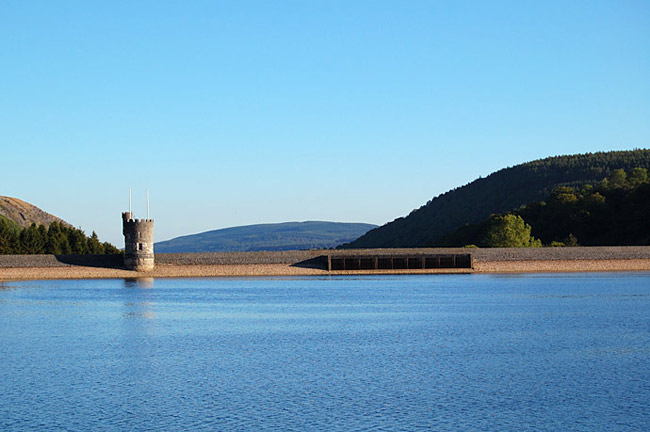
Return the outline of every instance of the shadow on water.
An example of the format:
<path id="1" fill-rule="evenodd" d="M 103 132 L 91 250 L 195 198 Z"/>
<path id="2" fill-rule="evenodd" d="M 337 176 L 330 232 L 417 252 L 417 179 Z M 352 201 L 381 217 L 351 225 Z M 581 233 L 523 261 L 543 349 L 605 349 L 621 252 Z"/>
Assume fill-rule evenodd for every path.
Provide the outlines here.
<path id="1" fill-rule="evenodd" d="M 123 257 L 120 253 L 115 255 L 55 255 L 56 260 L 64 264 L 81 266 L 102 268 L 125 269 L 123 262 Z"/>

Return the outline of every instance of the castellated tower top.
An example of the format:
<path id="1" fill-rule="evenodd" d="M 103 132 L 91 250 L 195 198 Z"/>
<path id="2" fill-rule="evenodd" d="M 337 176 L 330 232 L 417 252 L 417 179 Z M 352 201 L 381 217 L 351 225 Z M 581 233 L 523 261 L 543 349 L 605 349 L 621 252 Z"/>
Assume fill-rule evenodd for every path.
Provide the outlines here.
<path id="1" fill-rule="evenodd" d="M 154 269 L 154 239 L 153 234 L 154 220 L 149 218 L 145 219 L 134 219 L 132 211 L 122 212 L 123 234 L 125 238 L 124 261 L 124 265 L 127 269 L 139 271 L 149 271 Z"/>

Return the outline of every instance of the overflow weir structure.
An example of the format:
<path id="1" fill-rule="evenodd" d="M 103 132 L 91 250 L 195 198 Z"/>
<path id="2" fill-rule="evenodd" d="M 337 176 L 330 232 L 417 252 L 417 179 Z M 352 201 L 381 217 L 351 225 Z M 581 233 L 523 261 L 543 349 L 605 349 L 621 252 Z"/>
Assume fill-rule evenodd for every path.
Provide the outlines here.
<path id="1" fill-rule="evenodd" d="M 415 270 L 438 269 L 473 269 L 473 259 L 472 254 L 379 254 L 339 255 L 335 254 L 323 256 L 322 261 L 328 271 L 382 270 Z"/>

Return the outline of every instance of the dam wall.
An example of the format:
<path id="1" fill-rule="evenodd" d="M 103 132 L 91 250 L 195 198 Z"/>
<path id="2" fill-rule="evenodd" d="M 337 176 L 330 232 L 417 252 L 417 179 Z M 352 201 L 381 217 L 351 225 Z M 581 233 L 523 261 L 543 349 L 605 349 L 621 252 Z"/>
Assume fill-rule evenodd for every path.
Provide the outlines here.
<path id="1" fill-rule="evenodd" d="M 475 249 L 468 253 L 467 249 L 446 250 L 436 249 L 364 250 L 334 251 L 330 250 L 308 251 L 258 252 L 175 254 L 156 254 L 157 265 L 152 271 L 136 271 L 125 268 L 121 255 L 0 255 L 0 282 L 15 280 L 121 278 L 239 277 L 308 276 L 379 274 L 484 273 L 597 272 L 632 271 L 650 272 L 650 247 L 605 247 L 599 248 L 495 249 Z M 443 265 L 443 260 L 455 254 L 469 256 L 470 263 L 458 261 Z M 338 270 L 327 266 L 327 258 L 342 261 L 344 269 Z M 440 258 L 440 268 L 435 260 L 431 260 L 437 254 Z"/>
<path id="2" fill-rule="evenodd" d="M 489 249 L 441 248 L 330 250 L 239 252 L 189 253 L 155 254 L 156 263 L 162 265 L 226 265 L 283 264 L 291 265 L 328 256 L 343 257 L 357 257 L 362 256 L 371 257 L 409 255 L 415 256 L 438 255 L 471 255 L 472 263 L 493 262 L 560 261 L 593 260 L 617 260 L 650 259 L 650 246 L 618 246 L 616 247 L 577 247 L 555 248 L 493 248 Z M 122 268 L 122 255 L 0 255 L 0 268 L 84 266 Z"/>

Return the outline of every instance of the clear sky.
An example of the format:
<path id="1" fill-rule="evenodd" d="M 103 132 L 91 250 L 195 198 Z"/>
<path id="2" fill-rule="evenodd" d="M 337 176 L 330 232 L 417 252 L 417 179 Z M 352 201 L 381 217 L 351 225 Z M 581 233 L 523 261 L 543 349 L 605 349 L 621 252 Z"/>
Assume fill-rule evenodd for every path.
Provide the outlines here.
<path id="1" fill-rule="evenodd" d="M 122 247 L 120 213 L 128 208 L 128 190 L 132 187 L 136 217 L 146 216 L 145 188 L 149 188 L 157 240 L 235 225 L 302 220 L 354 221 L 381 224 L 402 216 L 439 194 L 504 167 L 552 155 L 650 147 L 650 1 L 351 1 L 55 1 L 0 1 L 0 6 L 0 194 L 20 198 Z"/>

